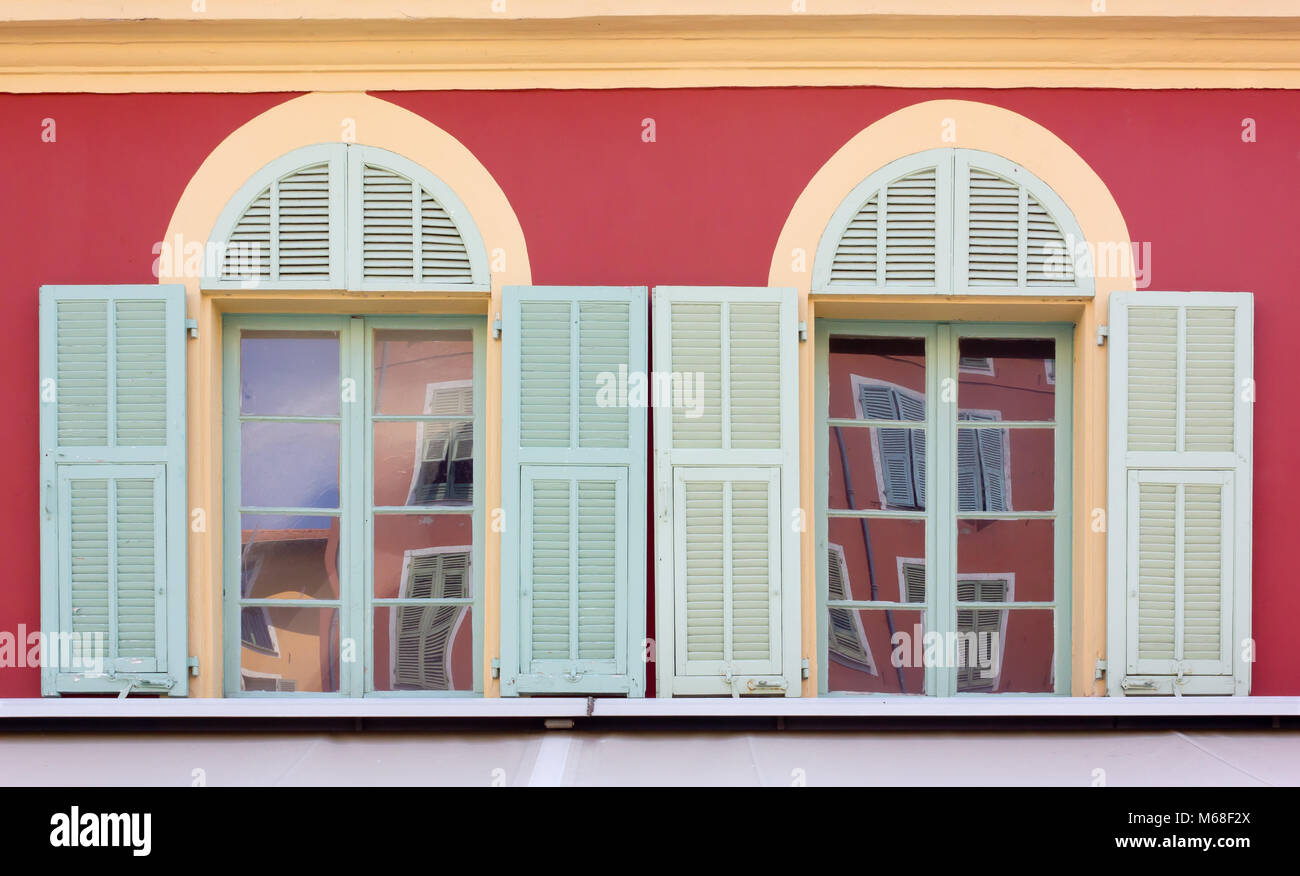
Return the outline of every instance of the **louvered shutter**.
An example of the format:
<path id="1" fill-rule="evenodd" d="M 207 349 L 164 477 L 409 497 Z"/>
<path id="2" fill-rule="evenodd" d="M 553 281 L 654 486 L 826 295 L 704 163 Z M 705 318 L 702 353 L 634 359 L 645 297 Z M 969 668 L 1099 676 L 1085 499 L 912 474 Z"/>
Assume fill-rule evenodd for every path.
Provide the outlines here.
<path id="1" fill-rule="evenodd" d="M 1109 511 L 1108 520 L 1109 587 L 1108 686 L 1110 693 L 1248 694 L 1250 663 L 1243 652 L 1250 635 L 1250 574 L 1252 474 L 1253 298 L 1247 293 L 1147 293 L 1115 293 L 1111 298 Z"/>
<path id="2" fill-rule="evenodd" d="M 658 676 L 661 694 L 799 694 L 798 543 L 795 515 L 798 493 L 795 290 L 770 288 L 656 287 L 654 300 L 656 373 L 694 391 L 658 401 L 655 420 Z"/>
<path id="3" fill-rule="evenodd" d="M 303 147 L 273 162 L 233 196 L 214 233 L 222 247 L 219 254 L 220 269 L 215 276 L 205 278 L 204 286 L 222 288 L 271 285 L 277 288 L 343 289 L 345 143 Z"/>
<path id="4" fill-rule="evenodd" d="M 503 320 L 503 502 L 506 513 L 502 581 L 502 693 L 506 696 L 533 693 L 621 693 L 644 696 L 646 411 L 643 388 L 647 370 L 647 290 L 643 287 L 506 287 Z"/>
<path id="5" fill-rule="evenodd" d="M 425 169 L 399 155 L 376 147 L 353 145 L 348 146 L 348 288 L 381 290 L 390 289 L 488 288 L 481 242 L 464 206 L 449 188 Z"/>
<path id="6" fill-rule="evenodd" d="M 40 291 L 41 467 L 42 693 L 47 694 L 132 691 L 187 695 L 186 664 L 185 299 L 184 286 L 44 286 Z"/>
<path id="7" fill-rule="evenodd" d="M 949 285 L 950 265 L 947 257 L 951 232 L 952 174 L 951 150 L 936 149 L 914 155 L 891 164 L 885 176 L 874 174 L 851 194 L 828 226 L 842 232 L 826 265 L 815 265 L 815 287 L 836 290 L 909 287 L 937 290 Z"/>
<path id="8" fill-rule="evenodd" d="M 1022 167 L 998 156 L 974 150 L 958 149 L 954 151 L 955 206 L 953 259 L 955 263 L 954 280 L 958 290 L 976 293 L 1007 291 L 1072 292 L 1092 294 L 1091 278 L 1076 276 L 1076 256 L 1088 260 L 1089 254 L 1076 251 L 1082 241 L 1064 229 L 1074 227 L 1074 219 L 1066 206 L 1047 186 Z"/>

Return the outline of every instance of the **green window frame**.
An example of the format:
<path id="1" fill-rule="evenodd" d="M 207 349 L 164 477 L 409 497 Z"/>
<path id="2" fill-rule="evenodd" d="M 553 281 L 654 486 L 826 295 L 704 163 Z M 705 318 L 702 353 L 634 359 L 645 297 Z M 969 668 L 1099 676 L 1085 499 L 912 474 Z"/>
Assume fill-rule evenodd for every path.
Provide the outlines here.
<path id="1" fill-rule="evenodd" d="M 815 360 L 816 472 L 815 499 L 818 655 L 822 669 L 818 680 L 819 696 L 896 696 L 900 694 L 834 691 L 829 688 L 830 609 L 867 609 L 923 613 L 925 631 L 959 633 L 993 610 L 1052 610 L 1054 623 L 1052 676 L 1055 695 L 1070 694 L 1072 527 L 1072 420 L 1073 326 L 1065 324 L 899 322 L 833 319 L 818 319 L 815 328 Z M 836 419 L 829 417 L 830 381 L 830 336 L 925 339 L 925 416 L 921 420 Z M 1026 511 L 958 511 L 960 450 L 970 448 L 958 440 L 963 429 L 1051 429 L 1054 434 L 1053 509 Z M 985 339 L 1046 338 L 1055 342 L 1055 406 L 1053 419 L 1028 421 L 986 419 L 981 411 L 959 412 L 955 390 L 960 372 L 969 373 L 959 354 L 960 340 L 967 337 Z M 831 427 L 879 430 L 908 429 L 925 434 L 920 445 L 926 448 L 923 509 L 831 509 L 829 503 Z M 987 575 L 957 574 L 957 520 L 1053 519 L 1053 599 L 1049 601 L 957 601 L 958 590 L 979 578 L 1002 578 L 1001 569 L 987 569 Z M 925 559 L 899 560 L 899 577 L 908 583 L 902 601 L 829 599 L 830 557 L 836 554 L 829 537 L 829 520 L 837 518 L 925 521 Z M 938 665 L 925 667 L 925 696 L 983 696 L 983 691 L 956 691 L 963 667 Z M 906 564 L 924 566 L 925 602 L 911 598 L 916 569 L 904 570 Z M 872 654 L 879 673 L 892 671 L 889 655 Z M 1033 695 L 1008 692 L 998 696 Z"/>
<path id="2" fill-rule="evenodd" d="M 424 697 L 482 696 L 483 687 L 484 497 L 484 442 L 486 319 L 481 316 L 226 315 L 223 325 L 223 654 L 225 696 Z M 374 425 L 387 422 L 429 423 L 443 414 L 378 414 L 373 410 L 372 396 L 375 331 L 388 330 L 469 330 L 472 340 L 473 491 L 470 505 L 383 506 L 374 504 Z M 241 608 L 280 605 L 286 600 L 241 598 L 241 513 L 340 517 L 338 562 L 340 587 L 337 599 L 312 599 L 311 607 L 338 609 L 340 650 L 338 691 L 331 692 L 297 692 L 282 690 L 241 690 Z M 329 331 L 338 333 L 340 394 L 351 389 L 351 400 L 341 401 L 338 416 L 246 415 L 241 413 L 240 339 L 244 331 Z M 339 499 L 337 509 L 251 506 L 241 502 L 240 426 L 249 421 L 339 423 Z M 415 598 L 421 598 L 420 606 L 471 607 L 473 646 L 473 690 L 376 690 L 373 677 L 375 639 L 373 627 L 376 608 L 392 607 L 394 617 Z M 421 597 L 376 598 L 374 579 L 374 532 L 376 515 L 470 515 L 472 546 L 435 549 L 444 557 L 468 553 L 473 595 L 465 596 L 462 580 L 458 595 Z M 429 551 L 408 551 L 403 577 L 415 574 L 415 561 Z M 424 456 L 427 441 L 422 429 L 418 454 Z M 355 659 L 345 660 L 350 639 Z M 458 437 L 451 433 L 446 442 L 455 446 Z M 438 583 L 430 581 L 431 595 Z"/>

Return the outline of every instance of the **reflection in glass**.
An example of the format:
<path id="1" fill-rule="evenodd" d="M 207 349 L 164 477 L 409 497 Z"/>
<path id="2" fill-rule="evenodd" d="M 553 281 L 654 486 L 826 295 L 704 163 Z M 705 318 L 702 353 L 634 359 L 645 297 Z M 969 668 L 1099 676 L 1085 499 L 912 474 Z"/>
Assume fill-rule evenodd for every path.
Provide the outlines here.
<path id="1" fill-rule="evenodd" d="M 961 609 L 957 611 L 958 623 L 954 664 L 957 669 L 957 692 L 998 692 L 1051 693 L 1054 687 L 1054 628 L 1052 611 L 1033 609 Z"/>
<path id="2" fill-rule="evenodd" d="M 373 689 L 383 691 L 408 690 L 473 690 L 473 640 L 471 607 L 463 605 L 412 605 L 378 607 L 375 611 Z"/>
<path id="3" fill-rule="evenodd" d="M 337 599 L 339 594 L 338 557 L 340 519 L 336 517 L 302 517 L 255 515 L 241 515 L 241 598 L 256 599 L 282 598 L 303 599 Z"/>
<path id="4" fill-rule="evenodd" d="M 241 501 L 246 506 L 337 508 L 339 500 L 339 465 L 340 429 L 338 423 L 265 422 L 256 421 L 241 423 Z"/>
<path id="5" fill-rule="evenodd" d="M 340 392 L 339 375 L 340 344 L 337 332 L 285 331 L 243 331 L 240 335 L 240 351 L 241 413 L 247 415 L 310 416 L 338 416 Z"/>
<path id="6" fill-rule="evenodd" d="M 281 692 L 336 692 L 339 688 L 339 611 L 335 608 L 316 608 L 297 603 L 283 607 L 248 606 L 241 609 L 241 690 Z"/>
<path id="7" fill-rule="evenodd" d="M 992 419 L 1028 421 L 1052 421 L 1055 416 L 1055 342 L 1051 339 L 999 338 L 993 339 L 961 338 L 959 343 L 958 402 L 961 409 L 994 411 L 1000 414 Z"/>
<path id="8" fill-rule="evenodd" d="M 833 336 L 829 343 L 830 398 L 829 413 L 830 418 L 925 421 L 925 341 L 921 338 L 894 338 Z"/>
<path id="9" fill-rule="evenodd" d="M 839 510 L 924 510 L 926 487 L 926 434 L 923 428 L 875 428 L 830 426 L 828 507 Z"/>
<path id="10" fill-rule="evenodd" d="M 374 519 L 374 597 L 380 599 L 415 598 L 459 598 L 472 596 L 470 569 L 472 537 L 471 517 L 466 515 L 379 514 Z"/>
<path id="11" fill-rule="evenodd" d="M 830 517 L 828 521 L 828 566 L 829 582 L 828 599 L 923 603 L 925 599 L 925 521 L 888 518 L 856 518 Z"/>
<path id="12" fill-rule="evenodd" d="M 463 421 L 381 422 L 374 424 L 374 458 L 375 504 L 381 506 L 468 504 L 473 501 L 473 426 L 470 420 Z"/>
<path id="13" fill-rule="evenodd" d="M 830 608 L 827 627 L 829 658 L 827 670 L 828 690 L 854 692 L 924 694 L 924 612 L 875 609 L 844 609 Z"/>
<path id="14" fill-rule="evenodd" d="M 966 429 L 958 429 L 957 456 L 958 512 L 977 512 L 986 511 L 1003 512 L 1011 510 L 1009 466 L 1010 454 L 1008 430 L 997 428 Z M 961 412 L 960 419 L 986 419 Z"/>
<path id="15" fill-rule="evenodd" d="M 1054 523 L 1051 519 L 965 520 L 958 520 L 957 555 L 958 600 L 975 601 L 979 592 L 968 586 L 963 590 L 962 581 L 981 579 L 1004 580 L 1007 597 L 995 601 L 1020 602 L 1049 602 L 1054 600 Z"/>
<path id="16" fill-rule="evenodd" d="M 472 415 L 472 395 L 473 360 L 471 331 L 466 330 L 384 330 L 374 332 L 373 412 L 379 415 Z"/>

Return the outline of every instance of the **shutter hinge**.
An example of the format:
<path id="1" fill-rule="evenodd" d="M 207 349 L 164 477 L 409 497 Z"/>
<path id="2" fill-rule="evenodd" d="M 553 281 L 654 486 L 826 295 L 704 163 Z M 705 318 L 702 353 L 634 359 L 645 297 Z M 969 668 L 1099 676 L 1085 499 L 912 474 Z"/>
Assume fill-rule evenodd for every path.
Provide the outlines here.
<path id="1" fill-rule="evenodd" d="M 190 656 L 187 660 L 187 666 L 192 677 L 197 677 L 199 674 L 199 658 L 196 656 Z"/>
<path id="2" fill-rule="evenodd" d="M 808 338 L 807 327 L 807 323 L 801 320 L 798 324 L 798 338 L 800 342 L 806 342 Z"/>
<path id="3" fill-rule="evenodd" d="M 1104 346 L 1109 335 L 1109 325 L 1099 325 L 1097 329 L 1097 340 L 1096 342 L 1098 346 Z"/>
<path id="4" fill-rule="evenodd" d="M 808 658 L 803 658 L 801 662 L 801 678 L 805 680 L 810 679 L 810 662 Z"/>
<path id="5" fill-rule="evenodd" d="M 1106 660 L 1102 659 L 1096 659 L 1094 679 L 1099 680 L 1103 678 L 1106 672 Z"/>
<path id="6" fill-rule="evenodd" d="M 190 338 L 194 339 L 198 339 L 198 320 L 186 318 L 184 324 L 187 332 Z"/>
<path id="7" fill-rule="evenodd" d="M 493 658 L 490 665 L 491 677 L 495 679 L 500 678 L 500 658 Z"/>
<path id="8" fill-rule="evenodd" d="M 492 335 L 493 339 L 500 339 L 502 332 L 502 322 L 500 313 L 497 313 L 492 325 Z"/>

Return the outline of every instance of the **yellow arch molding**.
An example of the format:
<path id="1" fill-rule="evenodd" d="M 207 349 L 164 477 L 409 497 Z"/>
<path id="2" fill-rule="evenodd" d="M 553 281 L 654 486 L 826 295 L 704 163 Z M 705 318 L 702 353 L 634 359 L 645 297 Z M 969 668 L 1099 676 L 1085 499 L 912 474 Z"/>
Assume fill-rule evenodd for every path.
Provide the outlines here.
<path id="1" fill-rule="evenodd" d="M 199 657 L 200 675 L 190 681 L 191 696 L 222 697 L 221 525 L 221 315 L 226 312 L 483 313 L 490 317 L 499 311 L 502 286 L 532 283 L 524 233 L 506 196 L 486 168 L 454 137 L 419 115 L 364 93 L 313 94 L 292 99 L 264 112 L 234 131 L 210 153 L 186 186 L 167 229 L 159 271 L 160 283 L 183 283 L 187 289 L 187 314 L 199 322 L 199 338 L 190 343 L 188 358 L 188 486 L 190 507 L 204 511 L 204 531 L 191 531 L 189 545 L 189 638 L 191 651 Z M 185 246 L 205 243 L 229 198 L 251 176 L 275 158 L 303 145 L 346 140 L 386 148 L 430 169 L 456 192 L 471 213 L 484 241 L 491 272 L 491 293 L 437 292 L 365 293 L 238 290 L 207 291 L 200 288 L 201 262 L 184 258 Z M 485 534 L 484 653 L 485 696 L 500 695 L 488 667 L 499 652 L 499 536 L 489 528 Z M 486 373 L 486 471 L 500 471 L 501 354 L 499 341 L 488 340 Z M 489 509 L 500 506 L 500 478 L 488 478 L 485 500 Z"/>
<path id="2" fill-rule="evenodd" d="M 940 99 L 908 106 L 870 125 L 841 147 L 814 176 L 797 200 L 779 236 L 770 267 L 769 285 L 800 290 L 800 318 L 811 324 L 816 317 L 933 320 L 1071 321 L 1075 323 L 1074 476 L 1071 694 L 1102 695 L 1105 687 L 1093 680 L 1096 659 L 1105 657 L 1105 533 L 1093 531 L 1093 510 L 1106 508 L 1106 354 L 1096 343 L 1097 327 L 1104 323 L 1110 292 L 1135 288 L 1132 271 L 1110 277 L 1097 270 L 1094 299 L 1000 298 L 975 296 L 811 294 L 812 260 L 831 215 L 851 190 L 877 168 L 906 155 L 937 147 L 959 147 L 989 151 L 1021 164 L 1051 187 L 1071 208 L 1087 243 L 1131 251 L 1125 219 L 1105 183 L 1073 149 L 1048 129 L 1013 111 L 979 102 Z M 802 344 L 800 364 L 801 507 L 813 509 L 815 460 L 813 344 Z M 815 561 L 815 532 L 808 526 L 802 540 L 803 651 L 813 670 L 801 693 L 816 696 L 818 673 Z"/>

